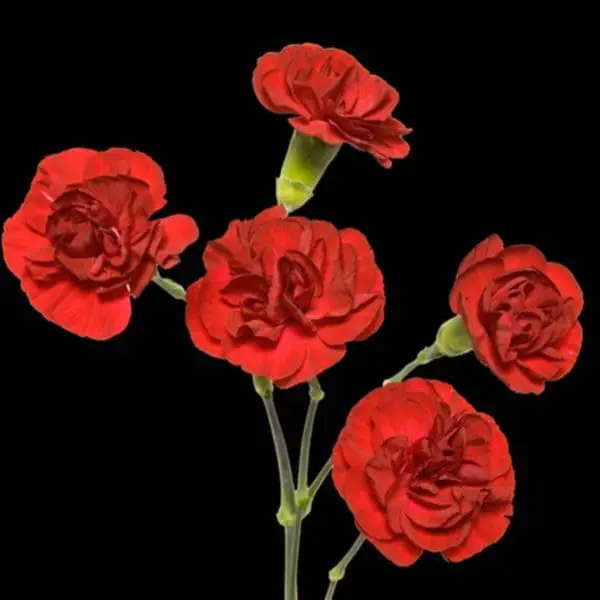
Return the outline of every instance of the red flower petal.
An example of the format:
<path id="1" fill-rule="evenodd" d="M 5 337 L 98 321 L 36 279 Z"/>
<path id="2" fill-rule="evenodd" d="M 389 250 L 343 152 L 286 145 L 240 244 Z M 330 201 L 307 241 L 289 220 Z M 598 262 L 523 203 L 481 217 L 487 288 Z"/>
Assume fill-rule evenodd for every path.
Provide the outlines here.
<path id="1" fill-rule="evenodd" d="M 350 469 L 347 473 L 344 490 L 344 497 L 356 520 L 358 526 L 369 537 L 380 540 L 388 540 L 392 538 L 393 534 L 389 528 L 386 521 L 385 514 L 381 506 L 377 501 L 371 489 L 370 484 L 363 470 L 361 469 Z"/>
<path id="2" fill-rule="evenodd" d="M 7 220 L 4 224 L 2 239 L 2 248 L 5 261 L 9 269 L 17 278 L 21 279 L 25 273 L 26 263 L 25 256 L 29 253 L 49 247 L 49 243 L 46 237 L 35 231 L 25 222 L 25 218 L 21 209 L 15 215 Z"/>
<path id="3" fill-rule="evenodd" d="M 370 422 L 354 421 L 351 426 L 346 427 L 340 436 L 339 449 L 346 463 L 350 467 L 363 467 L 374 456 Z"/>
<path id="4" fill-rule="evenodd" d="M 204 284 L 204 277 L 190 286 L 186 292 L 186 301 L 185 322 L 190 334 L 192 341 L 197 348 L 213 357 L 219 358 L 223 358 L 223 351 L 219 340 L 212 337 L 208 332 L 201 318 L 203 301 L 203 295 L 202 288 Z"/>
<path id="5" fill-rule="evenodd" d="M 337 145 L 343 143 L 345 140 L 327 121 L 310 119 L 300 115 L 289 120 L 290 124 L 297 130 L 305 135 L 317 138 L 323 142 L 330 145 Z"/>
<path id="6" fill-rule="evenodd" d="M 474 413 L 476 409 L 460 395 L 453 386 L 445 382 L 437 380 L 417 378 L 409 378 L 404 384 L 407 391 L 419 391 L 423 393 L 429 393 L 433 392 L 439 399 L 448 404 L 453 414 L 457 414 L 461 412 Z"/>
<path id="7" fill-rule="evenodd" d="M 575 316 L 579 317 L 583 308 L 584 302 L 583 292 L 573 273 L 566 267 L 562 264 L 549 262 L 546 266 L 545 271 L 546 274 L 556 286 L 563 297 L 568 298 L 573 298 L 575 302 Z"/>
<path id="8" fill-rule="evenodd" d="M 500 275 L 504 272 L 504 263 L 497 258 L 487 258 L 473 264 L 473 265 L 461 272 L 454 284 L 450 294 L 450 304 L 452 311 L 458 315 L 461 311 L 459 296 L 461 295 L 465 297 L 465 306 L 469 315 L 474 315 L 481 295 L 487 284 L 494 278 Z"/>
<path id="9" fill-rule="evenodd" d="M 46 157 L 39 163 L 37 172 L 32 183 L 32 187 L 38 185 L 45 189 L 54 201 L 66 187 L 72 184 L 82 182 L 84 178 L 84 170 L 88 160 L 98 153 L 94 150 L 83 148 L 73 148 L 65 151 L 50 155 Z"/>
<path id="10" fill-rule="evenodd" d="M 254 375 L 267 377 L 275 382 L 286 377 L 294 376 L 301 368 L 305 359 L 307 350 L 301 333 L 297 332 L 294 326 L 283 328 L 279 341 L 275 343 L 258 338 L 243 339 L 239 341 L 228 337 L 223 340 L 224 357 L 233 364 L 240 366 L 243 370 Z"/>
<path id="11" fill-rule="evenodd" d="M 273 220 L 264 222 L 255 228 L 252 241 L 252 248 L 259 256 L 264 249 L 273 249 L 277 254 L 282 255 L 291 250 L 297 251 L 305 254 L 309 253 L 312 243 L 312 231 L 310 225 L 303 219 L 292 217 L 284 220 Z"/>
<path id="12" fill-rule="evenodd" d="M 497 234 L 493 234 L 481 242 L 472 250 L 467 255 L 461 262 L 459 266 L 457 275 L 460 275 L 476 264 L 488 258 L 493 258 L 499 254 L 504 247 L 503 241 Z"/>
<path id="13" fill-rule="evenodd" d="M 298 384 L 306 382 L 319 375 L 339 362 L 344 356 L 346 352 L 345 347 L 331 347 L 323 343 L 317 336 L 298 340 L 295 342 L 305 348 L 306 354 L 304 361 L 300 369 L 291 375 L 279 378 L 273 377 L 275 383 L 278 387 L 283 389 L 291 387 Z M 287 327 L 286 331 L 290 329 L 295 331 L 295 328 Z"/>
<path id="14" fill-rule="evenodd" d="M 404 389 L 390 390 L 391 394 L 386 401 L 379 403 L 378 407 L 371 414 L 371 420 L 377 432 L 381 435 L 382 439 L 386 439 L 397 436 L 406 436 L 409 444 L 428 434 L 439 408 L 436 398 L 431 395 L 418 392 L 407 393 Z"/>
<path id="15" fill-rule="evenodd" d="M 209 335 L 215 339 L 222 340 L 226 337 L 227 326 L 231 309 L 224 301 L 221 296 L 220 290 L 225 284 L 225 275 L 219 271 L 211 270 L 206 276 L 201 279 L 202 285 L 195 289 L 194 302 L 188 299 L 187 303 L 190 310 L 197 313 Z"/>
<path id="16" fill-rule="evenodd" d="M 513 508 L 512 503 L 514 499 L 516 483 L 514 470 L 511 466 L 504 474 L 497 477 L 486 486 L 491 493 L 486 500 L 486 510 L 494 510 L 500 512 L 505 516 L 512 516 L 513 512 Z M 499 470 L 498 465 L 493 465 L 498 472 Z"/>
<path id="17" fill-rule="evenodd" d="M 423 550 L 421 549 L 404 536 L 396 536 L 392 541 L 369 540 L 383 555 L 396 565 L 402 567 L 408 567 L 415 563 L 423 554 Z"/>
<path id="18" fill-rule="evenodd" d="M 48 283 L 40 284 L 26 274 L 22 280 L 22 288 L 28 297 L 33 307 L 41 313 L 45 318 L 72 333 L 96 340 L 106 340 L 115 336 L 123 331 L 128 325 L 131 314 L 131 304 L 128 296 L 121 296 L 113 299 L 100 296 L 93 291 L 78 287 L 74 281 L 64 280 Z"/>
<path id="19" fill-rule="evenodd" d="M 583 341 L 583 330 L 580 322 L 576 322 L 567 335 L 562 339 L 549 347 L 553 353 L 561 357 L 560 370 L 556 375 L 550 379 L 554 380 L 558 380 L 563 378 L 572 371 L 579 357 Z"/>
<path id="20" fill-rule="evenodd" d="M 506 473 L 512 469 L 512 464 L 508 441 L 505 435 L 492 416 L 480 412 L 477 414 L 489 424 L 492 435 L 491 439 L 488 443 L 490 467 L 490 478 L 494 479 Z"/>
<path id="21" fill-rule="evenodd" d="M 538 395 L 542 393 L 544 389 L 544 381 L 527 374 L 515 363 L 506 363 L 502 362 L 497 353 L 491 340 L 486 335 L 474 340 L 474 352 L 478 359 L 486 366 L 513 391 L 517 393 L 533 393 Z"/>
<path id="22" fill-rule="evenodd" d="M 542 380 L 552 380 L 560 378 L 563 368 L 562 361 L 558 361 L 554 359 L 549 359 L 540 354 L 536 356 L 525 356 L 517 358 L 517 362 L 520 368 L 525 372 L 532 375 L 534 378 Z"/>
<path id="23" fill-rule="evenodd" d="M 384 322 L 385 312 L 385 300 L 382 300 L 378 305 L 378 309 L 370 325 L 359 335 L 355 338 L 355 341 L 362 341 L 367 339 L 376 333 Z"/>
<path id="24" fill-rule="evenodd" d="M 471 529 L 471 520 L 467 519 L 450 528 L 444 529 L 431 529 L 418 526 L 404 513 L 401 514 L 401 527 L 408 539 L 424 550 L 432 552 L 442 552 L 459 545 L 466 539 Z"/>
<path id="25" fill-rule="evenodd" d="M 157 255 L 158 264 L 162 266 L 168 259 L 174 256 L 178 256 L 186 247 L 195 242 L 198 238 L 200 233 L 194 219 L 186 215 L 177 214 L 171 215 L 159 221 L 163 236 L 159 248 Z"/>
<path id="26" fill-rule="evenodd" d="M 505 271 L 509 271 L 534 268 L 544 272 L 546 265 L 546 260 L 543 254 L 536 248 L 530 245 L 513 245 L 504 249 L 498 256 L 504 262 Z"/>
<path id="27" fill-rule="evenodd" d="M 354 291 L 357 293 L 367 293 L 373 291 L 375 286 L 378 282 L 382 284 L 382 280 L 378 280 L 379 269 L 376 266 L 374 253 L 366 237 L 360 231 L 353 229 L 345 229 L 340 234 L 342 244 L 348 244 L 355 250 L 356 256 L 356 261 L 355 265 L 356 271 L 356 286 Z"/>
<path id="28" fill-rule="evenodd" d="M 310 224 L 312 231 L 313 246 L 311 250 L 310 257 L 317 267 L 321 272 L 324 284 L 329 283 L 338 272 L 338 266 L 341 256 L 341 241 L 340 234 L 336 228 L 330 223 L 318 220 L 312 220 Z"/>
<path id="29" fill-rule="evenodd" d="M 123 148 L 111 148 L 105 151 L 97 153 L 85 166 L 85 177 L 96 177 L 106 175 L 128 175 L 146 183 L 149 187 L 152 203 L 149 207 L 151 215 L 167 205 L 164 197 L 166 193 L 166 185 L 162 169 L 153 159 L 144 153 Z"/>
<path id="30" fill-rule="evenodd" d="M 489 546 L 499 541 L 504 535 L 509 525 L 509 521 L 501 514 L 494 512 L 481 511 L 473 523 L 469 534 L 462 544 L 455 547 L 446 549 L 443 553 L 445 558 L 451 562 L 460 562 L 480 552 Z"/>
<path id="31" fill-rule="evenodd" d="M 353 297 L 351 292 L 347 287 L 338 264 L 335 269 L 336 273 L 332 279 L 324 285 L 324 289 L 322 295 L 314 298 L 311 307 L 306 314 L 307 319 L 314 321 L 331 318 L 343 318 L 343 323 L 347 323 L 351 317 L 350 313 L 353 307 Z M 329 344 L 334 345 L 342 343 L 348 340 L 343 340 L 343 342 L 332 342 Z"/>

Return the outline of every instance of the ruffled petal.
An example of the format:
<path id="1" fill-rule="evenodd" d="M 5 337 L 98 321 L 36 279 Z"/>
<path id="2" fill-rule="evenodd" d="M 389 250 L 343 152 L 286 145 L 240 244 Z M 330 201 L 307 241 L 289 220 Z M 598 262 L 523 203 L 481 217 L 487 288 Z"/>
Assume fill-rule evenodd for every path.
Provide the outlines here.
<path id="1" fill-rule="evenodd" d="M 22 280 L 22 288 L 28 297 L 33 307 L 41 313 L 45 318 L 70 332 L 80 336 L 102 341 L 107 340 L 123 332 L 129 322 L 131 315 L 131 304 L 130 299 L 126 294 L 114 298 L 110 297 L 100 296 L 91 290 L 78 287 L 74 281 L 67 279 L 45 283 L 39 283 L 26 274 Z"/>

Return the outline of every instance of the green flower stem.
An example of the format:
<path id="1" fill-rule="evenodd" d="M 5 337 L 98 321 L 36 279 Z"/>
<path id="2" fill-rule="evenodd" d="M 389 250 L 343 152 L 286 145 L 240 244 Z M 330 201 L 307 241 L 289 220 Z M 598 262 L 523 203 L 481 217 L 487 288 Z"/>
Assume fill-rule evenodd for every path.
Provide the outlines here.
<path id="1" fill-rule="evenodd" d="M 317 409 L 320 402 L 324 398 L 324 393 L 317 378 L 315 378 L 309 381 L 309 392 L 310 400 L 302 436 L 298 475 L 298 488 L 296 494 L 296 503 L 301 512 L 302 517 L 306 516 L 310 510 L 310 503 L 311 499 L 309 495 L 308 477 L 309 461 L 312 437 Z"/>
<path id="2" fill-rule="evenodd" d="M 285 575 L 284 600 L 298 600 L 298 578 L 299 554 L 301 534 L 301 526 L 302 520 L 298 517 L 292 526 L 285 528 L 286 544 L 285 567 Z"/>
<path id="3" fill-rule="evenodd" d="M 163 278 L 157 270 L 153 276 L 152 281 L 156 284 L 163 290 L 173 297 L 178 300 L 186 301 L 186 291 L 184 287 L 172 280 L 167 278 Z"/>
<path id="4" fill-rule="evenodd" d="M 329 572 L 329 578 L 330 582 L 327 593 L 324 600 L 332 600 L 337 586 L 337 583 L 344 578 L 346 569 L 349 564 L 358 552 L 365 541 L 365 538 L 361 533 L 349 550 L 339 563 Z"/>
<path id="5" fill-rule="evenodd" d="M 309 488 L 309 497 L 312 503 L 312 501 L 327 478 L 332 469 L 332 462 L 331 457 L 325 464 L 322 468 L 318 475 L 314 479 Z"/>
<path id="6" fill-rule="evenodd" d="M 392 377 L 384 381 L 382 385 L 385 385 L 402 381 L 418 367 L 429 363 L 445 355 L 440 350 L 435 342 L 434 344 L 421 350 L 413 361 L 409 362 L 405 367 Z"/>
<path id="7" fill-rule="evenodd" d="M 253 376 L 253 382 L 255 390 L 262 399 L 265 407 L 274 445 L 278 467 L 280 483 L 280 505 L 277 515 L 278 522 L 284 527 L 285 536 L 284 600 L 297 600 L 297 561 L 299 541 L 299 521 L 297 513 L 292 469 L 286 442 L 273 400 L 273 384 L 268 378 Z"/>

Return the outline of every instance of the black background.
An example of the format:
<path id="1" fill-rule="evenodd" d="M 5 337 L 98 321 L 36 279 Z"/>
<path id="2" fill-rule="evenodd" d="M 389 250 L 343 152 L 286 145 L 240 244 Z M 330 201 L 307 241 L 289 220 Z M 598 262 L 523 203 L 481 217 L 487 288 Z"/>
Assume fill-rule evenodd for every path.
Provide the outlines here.
<path id="1" fill-rule="evenodd" d="M 326 459 L 350 408 L 366 393 L 411 360 L 449 316 L 448 294 L 458 262 L 479 241 L 495 231 L 508 243 L 531 243 L 575 272 L 587 296 L 582 320 L 585 332 L 595 274 L 590 259 L 596 244 L 585 175 L 588 164 L 581 104 L 585 49 L 566 42 L 560 25 L 520 27 L 516 18 L 509 28 L 425 29 L 409 33 L 407 24 L 396 23 L 391 31 L 360 35 L 354 27 L 239 32 L 216 28 L 220 43 L 208 41 L 209 22 L 198 33 L 172 28 L 170 40 L 117 23 L 98 31 L 80 25 L 71 38 L 51 29 L 37 33 L 31 63 L 6 61 L 5 164 L 2 205 L 3 218 L 18 210 L 39 161 L 46 155 L 79 145 L 99 150 L 118 145 L 147 152 L 165 169 L 170 213 L 185 212 L 197 219 L 202 237 L 169 275 L 186 286 L 203 274 L 202 253 L 206 242 L 221 235 L 233 218 L 249 218 L 274 202 L 274 184 L 292 131 L 284 118 L 264 111 L 253 95 L 250 78 L 258 56 L 291 42 L 311 41 L 347 50 L 400 91 L 401 100 L 395 115 L 413 130 L 410 156 L 386 171 L 370 156 L 344 146 L 301 215 L 361 229 L 371 242 L 385 277 L 388 304 L 384 326 L 368 341 L 351 344 L 344 360 L 319 378 L 327 394 L 317 416 L 311 466 L 313 476 Z M 8 504 L 4 543 L 23 594 L 35 588 L 85 599 L 95 594 L 177 598 L 282 598 L 283 535 L 274 518 L 278 503 L 276 465 L 264 411 L 247 374 L 195 350 L 185 329 L 183 305 L 151 285 L 135 303 L 133 319 L 125 333 L 104 344 L 80 339 L 46 321 L 30 307 L 15 278 L 1 268 L 3 331 L 3 498 Z M 336 592 L 336 599 L 457 593 L 472 598 L 517 581 L 539 592 L 578 579 L 586 568 L 580 538 L 592 537 L 587 473 L 591 464 L 581 423 L 592 418 L 581 403 L 597 401 L 587 387 L 593 341 L 587 336 L 575 371 L 538 397 L 513 395 L 471 355 L 437 361 L 417 373 L 450 382 L 477 408 L 493 415 L 509 438 L 517 475 L 516 516 L 502 541 L 461 565 L 451 565 L 429 554 L 408 570 L 395 567 L 368 545 L 361 550 Z M 301 555 L 301 598 L 324 598 L 328 573 L 357 535 L 348 510 L 327 481 L 305 523 Z M 304 385 L 275 396 L 295 465 L 307 399 Z"/>

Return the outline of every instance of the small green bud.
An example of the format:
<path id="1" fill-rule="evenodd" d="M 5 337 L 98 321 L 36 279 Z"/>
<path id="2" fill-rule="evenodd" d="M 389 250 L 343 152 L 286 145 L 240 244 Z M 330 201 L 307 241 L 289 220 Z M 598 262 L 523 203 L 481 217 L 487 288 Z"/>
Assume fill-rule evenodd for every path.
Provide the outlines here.
<path id="1" fill-rule="evenodd" d="M 472 350 L 472 340 L 463 320 L 460 316 L 456 316 L 447 321 L 439 328 L 436 339 L 436 346 L 443 355 L 450 357 L 455 357 L 466 353 Z"/>

